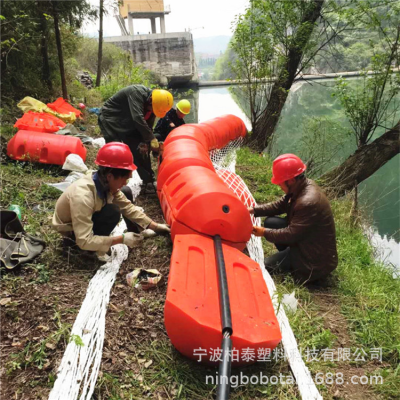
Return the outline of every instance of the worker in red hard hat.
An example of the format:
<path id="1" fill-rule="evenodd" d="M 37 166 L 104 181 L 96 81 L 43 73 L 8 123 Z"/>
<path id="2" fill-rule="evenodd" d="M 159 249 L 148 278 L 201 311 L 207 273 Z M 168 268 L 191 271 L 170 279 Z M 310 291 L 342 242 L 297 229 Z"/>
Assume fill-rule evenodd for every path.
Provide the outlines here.
<path id="1" fill-rule="evenodd" d="M 282 198 L 274 202 L 249 208 L 249 212 L 257 217 L 266 216 L 263 227 L 253 226 L 253 232 L 255 236 L 265 237 L 268 241 L 274 243 L 279 252 L 265 259 L 265 267 L 272 272 L 277 270 L 291 272 L 297 280 L 304 282 L 312 282 L 326 277 L 337 267 L 338 261 L 334 220 L 329 201 L 326 196 L 315 182 L 305 177 L 306 166 L 299 157 L 293 154 L 284 154 L 274 160 L 272 170 L 273 176 L 271 182 L 279 186 L 286 193 Z M 282 214 L 287 214 L 287 217 L 277 217 Z"/>
<path id="2" fill-rule="evenodd" d="M 132 154 L 128 146 L 119 142 L 106 143 L 99 151 L 95 162 L 99 167 L 98 171 L 89 171 L 86 175 L 70 185 L 57 201 L 52 221 L 52 227 L 64 236 L 64 249 L 69 250 L 78 248 L 97 253 L 101 260 L 107 260 L 107 253 L 112 245 L 123 243 L 132 248 L 138 245 L 144 237 L 153 236 L 158 233 L 170 233 L 169 225 L 159 224 L 153 221 L 144 213 L 142 208 L 133 205 L 133 195 L 130 187 L 126 186 L 127 182 L 137 168 L 134 162 Z M 127 233 L 117 236 L 109 236 L 120 220 L 121 214 L 124 218 L 128 229 Z"/>

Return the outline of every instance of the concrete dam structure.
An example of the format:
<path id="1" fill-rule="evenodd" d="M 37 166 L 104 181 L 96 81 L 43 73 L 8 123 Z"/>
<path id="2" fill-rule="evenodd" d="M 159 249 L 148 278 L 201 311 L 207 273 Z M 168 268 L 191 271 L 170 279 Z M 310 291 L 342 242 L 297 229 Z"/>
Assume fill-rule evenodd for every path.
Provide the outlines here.
<path id="1" fill-rule="evenodd" d="M 131 53 L 132 58 L 135 63 L 139 64 L 155 73 L 158 77 L 162 85 L 167 85 L 171 87 L 184 87 L 198 84 L 198 78 L 195 60 L 192 34 L 189 32 L 180 32 L 178 33 L 159 33 L 144 35 L 136 35 L 109 37 L 104 39 L 105 42 L 112 43 Z"/>
<path id="2" fill-rule="evenodd" d="M 121 0 L 119 4 L 119 13 L 115 16 L 121 31 L 121 36 L 104 38 L 105 42 L 112 43 L 131 53 L 133 61 L 151 71 L 158 77 L 160 84 L 172 87 L 185 87 L 198 84 L 198 76 L 195 60 L 192 34 L 188 32 L 166 33 L 165 18 L 171 11 L 169 6 L 164 6 L 163 0 Z M 134 19 L 148 19 L 151 23 L 151 33 L 135 35 L 134 24 Z M 157 17 L 160 21 L 160 33 L 157 33 L 156 22 Z M 128 30 L 125 24 L 126 18 L 128 23 Z"/>

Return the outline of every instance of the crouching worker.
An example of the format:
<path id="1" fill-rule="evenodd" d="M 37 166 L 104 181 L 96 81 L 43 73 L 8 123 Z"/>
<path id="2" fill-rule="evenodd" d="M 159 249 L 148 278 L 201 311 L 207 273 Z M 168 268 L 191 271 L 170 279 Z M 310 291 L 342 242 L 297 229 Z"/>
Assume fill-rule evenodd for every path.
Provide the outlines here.
<path id="1" fill-rule="evenodd" d="M 272 169 L 273 175 L 271 182 L 280 186 L 286 195 L 277 201 L 267 204 L 249 208 L 249 212 L 257 217 L 266 216 L 264 227 L 253 227 L 253 235 L 265 237 L 267 241 L 274 243 L 279 252 L 265 259 L 265 267 L 272 272 L 279 270 L 285 272 L 291 272 L 297 281 L 304 282 L 312 282 L 326 277 L 337 267 L 338 261 L 334 219 L 328 199 L 316 183 L 304 176 L 305 166 L 301 159 L 292 154 L 284 154 L 274 160 Z M 277 216 L 286 213 L 286 218 Z"/>
<path id="2" fill-rule="evenodd" d="M 112 245 L 123 243 L 132 248 L 138 245 L 144 237 L 152 236 L 156 233 L 170 233 L 168 225 L 156 223 L 149 218 L 140 207 L 134 206 L 132 191 L 126 184 L 132 173 L 137 168 L 133 162 L 133 157 L 129 147 L 125 144 L 117 142 L 112 142 L 103 146 L 98 153 L 95 162 L 99 167 L 98 171 L 89 171 L 86 176 L 72 183 L 57 201 L 52 222 L 53 228 L 63 235 L 63 250 L 79 249 L 97 253 L 98 257 L 103 261 L 108 260 L 106 254 Z M 124 218 L 128 228 L 128 232 L 119 236 L 109 236 L 120 220 L 121 214 Z"/>
<path id="3" fill-rule="evenodd" d="M 170 132 L 176 128 L 185 124 L 184 117 L 189 114 L 191 109 L 191 105 L 189 101 L 185 99 L 179 101 L 176 105 L 176 109 L 171 108 L 164 117 L 159 120 L 154 130 L 154 134 L 158 141 L 165 141 L 168 136 Z"/>
<path id="4" fill-rule="evenodd" d="M 151 167 L 150 150 L 157 152 L 159 151 L 159 145 L 158 141 L 153 134 L 153 128 L 155 117 L 163 118 L 171 108 L 173 104 L 173 97 L 171 93 L 165 90 L 159 89 L 150 89 L 142 85 L 131 85 L 116 93 L 116 94 L 106 101 L 100 111 L 98 123 L 106 142 L 122 142 L 128 145 L 133 155 L 138 168 L 137 171 L 145 186 L 155 180 L 155 174 Z"/>

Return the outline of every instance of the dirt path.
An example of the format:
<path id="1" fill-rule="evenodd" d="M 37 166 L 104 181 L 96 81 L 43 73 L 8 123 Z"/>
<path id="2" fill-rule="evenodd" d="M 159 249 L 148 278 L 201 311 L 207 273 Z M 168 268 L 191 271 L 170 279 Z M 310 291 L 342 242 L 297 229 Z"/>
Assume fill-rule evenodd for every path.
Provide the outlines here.
<path id="1" fill-rule="evenodd" d="M 335 343 L 332 347 L 334 350 L 334 359 L 338 359 L 338 352 L 342 352 L 346 349 L 356 348 L 358 347 L 350 335 L 347 320 L 340 311 L 341 309 L 339 298 L 336 294 L 331 293 L 330 287 L 326 288 L 310 287 L 313 302 L 319 307 L 319 311 L 323 319 L 325 329 L 329 329 L 336 337 Z M 381 363 L 373 362 L 362 362 L 357 365 L 357 363 L 345 362 L 334 362 L 333 367 L 329 368 L 336 376 L 343 373 L 343 384 L 334 384 L 329 386 L 329 392 L 335 399 L 358 400 L 374 400 L 382 398 L 375 393 L 370 385 L 353 384 L 351 380 L 354 377 L 368 376 L 383 365 Z M 356 383 L 359 378 L 354 378 Z"/>

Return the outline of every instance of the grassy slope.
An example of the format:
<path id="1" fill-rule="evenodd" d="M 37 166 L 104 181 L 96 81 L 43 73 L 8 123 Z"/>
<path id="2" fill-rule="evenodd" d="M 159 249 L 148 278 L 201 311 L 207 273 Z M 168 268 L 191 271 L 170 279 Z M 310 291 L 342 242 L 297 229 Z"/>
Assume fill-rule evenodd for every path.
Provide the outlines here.
<path id="1" fill-rule="evenodd" d="M 43 254 L 19 272 L 8 273 L 3 276 L 1 298 L 11 296 L 12 302 L 2 307 L 2 379 L 5 384 L 1 389 L 7 391 L 4 398 L 11 398 L 10 393 L 22 393 L 28 398 L 45 397 L 52 385 L 55 372 L 69 338 L 69 331 L 81 304 L 88 281 L 95 271 L 87 266 L 74 265 L 61 257 L 59 237 L 49 227 L 53 207 L 59 193 L 46 186 L 44 182 L 63 181 L 60 168 L 11 162 L 7 161 L 1 168 L 3 189 L 1 195 L 1 205 L 18 204 L 22 206 L 25 226 L 28 231 L 46 238 L 48 246 Z M 276 277 L 280 295 L 294 291 L 300 302 L 299 310 L 290 316 L 293 329 L 302 349 L 313 346 L 317 349 L 344 347 L 383 348 L 384 363 L 335 363 L 328 361 L 310 362 L 309 366 L 312 372 L 343 372 L 348 375 L 369 375 L 381 367 L 381 374 L 385 376 L 384 385 L 349 388 L 338 385 L 319 385 L 324 398 L 377 398 L 377 389 L 384 393 L 383 398 L 396 398 L 400 390 L 398 383 L 399 345 L 400 341 L 399 306 L 400 281 L 393 279 L 388 271 L 373 261 L 372 252 L 360 229 L 350 224 L 349 215 L 350 203 L 336 200 L 333 204 L 337 226 L 340 264 L 329 287 L 321 290 L 301 287 L 294 284 L 290 277 Z M 94 399 L 141 399 L 145 397 L 160 399 L 211 399 L 215 397 L 215 386 L 205 384 L 205 375 L 215 375 L 215 370 L 203 367 L 180 356 L 172 347 L 166 335 L 162 320 L 162 312 L 166 288 L 146 294 L 129 291 L 122 274 L 117 279 L 107 317 L 107 335 L 104 349 L 102 369 L 97 385 Z M 280 193 L 278 188 L 270 184 L 270 161 L 243 149 L 239 153 L 237 171 L 246 181 L 258 202 L 273 200 Z M 148 240 L 140 253 L 134 252 L 123 268 L 124 273 L 141 266 L 141 255 L 148 254 L 144 264 L 161 268 L 167 277 L 169 265 L 164 262 L 171 250 L 170 242 L 162 238 Z M 245 385 L 232 390 L 231 399 L 298 399 L 296 385 L 273 385 Z M 276 375 L 290 373 L 285 359 L 237 370 L 233 373 Z M 137 200 L 155 219 L 160 220 L 161 214 L 156 197 Z M 87 165 L 93 165 L 94 152 L 90 150 Z M 12 131 L 3 126 L 2 133 L 9 138 Z M 44 208 L 36 213 L 34 207 L 39 204 Z M 265 243 L 265 251 L 272 252 L 273 248 Z M 86 122 L 95 126 L 95 118 Z M 144 361 L 154 361 L 147 368 Z M 88 134 L 99 133 L 93 128 Z"/>
<path id="2" fill-rule="evenodd" d="M 382 357 L 385 367 L 378 370 L 384 379 L 384 384 L 374 386 L 375 391 L 383 393 L 385 398 L 399 398 L 400 388 L 400 279 L 394 279 L 392 269 L 374 260 L 373 251 L 360 226 L 354 223 L 350 216 L 351 204 L 345 199 L 331 201 L 336 224 L 339 259 L 339 264 L 326 291 L 327 295 L 337 296 L 339 300 L 340 312 L 345 318 L 348 334 L 348 342 L 354 350 L 363 348 L 369 356 L 371 349 L 382 348 Z M 246 149 L 239 151 L 237 172 L 247 183 L 258 203 L 269 201 L 279 192 L 279 188 L 269 183 L 271 176 L 271 163 L 269 159 L 255 154 Z M 291 315 L 293 329 L 301 347 L 309 347 L 313 340 L 327 338 L 326 345 L 332 345 L 331 334 L 327 331 L 318 332 L 313 325 L 307 324 L 301 314 Z M 302 300 L 316 303 L 311 308 L 318 307 L 318 300 L 312 290 L 308 291 L 292 283 L 289 278 L 284 278 L 280 287 L 285 293 L 295 289 Z M 368 367 L 368 372 L 374 371 L 374 363 Z M 320 366 L 311 365 L 314 371 L 320 370 Z M 322 317 L 317 314 L 316 327 Z M 266 252 L 270 251 L 271 247 L 265 247 Z"/>

